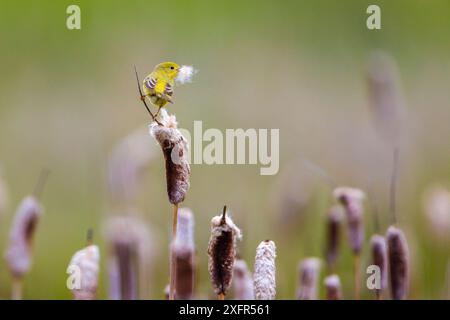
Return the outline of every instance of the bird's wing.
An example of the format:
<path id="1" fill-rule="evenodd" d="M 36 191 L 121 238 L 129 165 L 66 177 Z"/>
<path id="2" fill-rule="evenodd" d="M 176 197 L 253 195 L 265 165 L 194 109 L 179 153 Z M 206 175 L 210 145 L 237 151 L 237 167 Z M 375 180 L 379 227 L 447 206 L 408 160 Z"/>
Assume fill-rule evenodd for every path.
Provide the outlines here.
<path id="1" fill-rule="evenodd" d="M 169 96 L 172 96 L 173 94 L 173 87 L 168 81 L 165 86 L 165 88 L 164 93 Z"/>
<path id="2" fill-rule="evenodd" d="M 144 83 L 145 88 L 151 92 L 154 91 L 158 81 L 157 78 L 156 78 L 151 75 L 150 75 L 145 78 Z"/>

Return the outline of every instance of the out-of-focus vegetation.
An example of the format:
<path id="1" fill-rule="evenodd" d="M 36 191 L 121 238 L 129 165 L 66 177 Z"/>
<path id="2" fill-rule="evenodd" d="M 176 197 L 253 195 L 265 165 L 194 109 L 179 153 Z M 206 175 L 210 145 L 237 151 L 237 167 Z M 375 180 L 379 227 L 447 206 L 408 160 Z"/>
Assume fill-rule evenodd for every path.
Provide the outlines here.
<path id="1" fill-rule="evenodd" d="M 169 60 L 195 65 L 200 71 L 193 84 L 178 88 L 171 111 L 175 112 L 182 128 L 192 129 L 194 120 L 203 120 L 203 128 L 280 128 L 280 174 L 273 176 L 260 176 L 258 166 L 193 165 L 190 190 L 184 204 L 194 211 L 196 219 L 196 242 L 198 253 L 198 295 L 206 297 L 212 293 L 207 271 L 207 243 L 211 219 L 226 203 L 244 234 L 239 253 L 252 265 L 256 246 L 262 239 L 271 238 L 277 243 L 278 298 L 295 298 L 298 260 L 311 255 L 323 256 L 325 214 L 332 203 L 331 190 L 324 180 L 310 171 L 299 158 L 306 158 L 324 168 L 338 183 L 367 189 L 370 180 L 375 201 L 381 212 L 383 231 L 388 225 L 388 189 L 392 163 L 392 146 L 377 135 L 369 111 L 365 72 L 367 60 L 373 50 L 381 49 L 392 55 L 399 67 L 406 107 L 405 131 L 401 149 L 398 191 L 398 220 L 410 243 L 413 267 L 411 298 L 442 298 L 449 251 L 449 241 L 436 240 L 422 213 L 422 193 L 431 182 L 450 183 L 449 106 L 450 60 L 450 4 L 447 0 L 419 1 L 375 1 L 382 9 L 382 30 L 369 32 L 365 25 L 367 7 L 372 1 L 65 1 L 2 1 L 0 8 L 0 164 L 10 195 L 8 211 L 0 218 L 0 248 L 4 248 L 14 212 L 22 197 L 31 192 L 41 168 L 48 167 L 52 173 L 42 200 L 46 211 L 38 227 L 34 249 L 34 266 L 25 283 L 25 298 L 71 298 L 66 282 L 66 268 L 72 254 L 85 244 L 86 229 L 93 226 L 102 257 L 100 298 L 107 298 L 106 250 L 103 238 L 103 222 L 112 209 L 108 196 L 106 174 L 110 153 L 118 141 L 137 128 L 147 126 L 149 119 L 138 98 L 133 71 L 134 63 L 143 77 L 159 61 Z M 144 174 L 136 206 L 142 209 L 145 219 L 152 227 L 157 251 L 150 298 L 161 298 L 168 278 L 168 245 L 171 211 L 165 191 L 164 162 L 154 161 Z M 284 216 L 276 196 L 287 191 L 297 193 L 299 198 L 310 192 L 311 196 L 305 208 L 293 222 Z M 345 246 L 337 268 L 344 285 L 345 297 L 351 298 L 351 251 Z M 82 30 L 66 30 L 66 8 L 70 3 L 81 6 Z M 0 265 L 0 298 L 9 297 L 10 278 L 3 261 Z M 367 239 L 373 230 L 369 201 L 366 212 Z M 298 184 L 289 185 L 281 180 L 283 176 L 300 176 Z M 367 244 L 362 262 L 369 263 Z M 367 290 L 363 290 L 363 297 L 373 297 Z"/>

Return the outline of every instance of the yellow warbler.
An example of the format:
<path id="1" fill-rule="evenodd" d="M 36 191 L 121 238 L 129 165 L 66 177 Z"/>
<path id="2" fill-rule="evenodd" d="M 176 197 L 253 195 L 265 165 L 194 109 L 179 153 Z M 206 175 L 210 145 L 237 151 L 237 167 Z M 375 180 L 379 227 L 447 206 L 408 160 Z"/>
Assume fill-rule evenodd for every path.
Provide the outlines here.
<path id="1" fill-rule="evenodd" d="M 159 108 L 159 109 L 165 106 L 168 102 L 173 103 L 171 98 L 173 94 L 173 89 L 175 81 L 181 67 L 177 63 L 171 62 L 164 62 L 157 65 L 151 73 L 144 78 L 142 89 L 143 87 L 144 97 L 149 97 L 151 103 Z"/>
<path id="2" fill-rule="evenodd" d="M 142 100 L 147 110 L 153 119 L 158 122 L 157 117 L 161 108 L 165 106 L 168 102 L 173 103 L 172 99 L 174 84 L 177 83 L 182 84 L 191 82 L 193 75 L 198 72 L 191 66 L 179 65 L 173 62 L 164 62 L 155 66 L 154 70 L 150 74 L 146 76 L 142 84 L 142 89 L 141 87 L 137 71 L 135 66 L 136 77 L 138 84 L 138 89 Z M 151 111 L 146 102 L 147 96 L 152 104 L 158 107 L 158 111 L 155 116 Z"/>

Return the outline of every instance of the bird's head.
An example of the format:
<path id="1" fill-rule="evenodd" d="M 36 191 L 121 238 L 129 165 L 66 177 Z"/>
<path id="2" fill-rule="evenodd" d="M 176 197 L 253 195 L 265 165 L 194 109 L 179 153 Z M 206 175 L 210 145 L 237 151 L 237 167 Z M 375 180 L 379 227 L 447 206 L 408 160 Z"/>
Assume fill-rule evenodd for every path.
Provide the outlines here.
<path id="1" fill-rule="evenodd" d="M 155 71 L 158 71 L 163 73 L 169 78 L 173 80 L 177 77 L 180 67 L 177 63 L 173 62 L 164 62 L 159 64 L 155 67 Z"/>

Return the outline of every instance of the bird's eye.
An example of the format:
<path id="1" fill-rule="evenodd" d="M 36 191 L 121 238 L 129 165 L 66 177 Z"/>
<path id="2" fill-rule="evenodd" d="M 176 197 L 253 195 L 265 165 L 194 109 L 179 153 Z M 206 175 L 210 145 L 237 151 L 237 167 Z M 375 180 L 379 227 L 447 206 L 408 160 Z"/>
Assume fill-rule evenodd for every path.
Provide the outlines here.
<path id="1" fill-rule="evenodd" d="M 169 68 L 173 70 L 174 68 L 174 66 L 172 66 Z"/>

